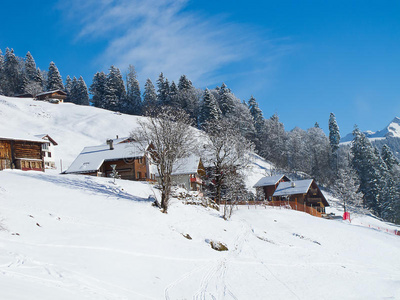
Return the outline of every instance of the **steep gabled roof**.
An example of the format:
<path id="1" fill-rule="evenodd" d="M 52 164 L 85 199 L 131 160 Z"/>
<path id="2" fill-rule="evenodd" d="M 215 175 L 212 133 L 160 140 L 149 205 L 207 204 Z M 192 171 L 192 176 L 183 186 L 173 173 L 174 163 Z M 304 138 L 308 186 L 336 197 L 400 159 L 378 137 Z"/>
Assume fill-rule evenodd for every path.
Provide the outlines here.
<path id="1" fill-rule="evenodd" d="M 128 143 L 118 143 L 113 145 L 114 149 L 110 151 L 110 146 L 106 144 L 97 146 L 87 147 L 84 148 L 65 173 L 82 173 L 95 172 L 99 170 L 104 161 L 116 160 L 121 159 L 126 159 L 128 160 L 134 158 L 143 157 L 145 154 L 142 144 L 135 142 Z"/>
<path id="2" fill-rule="evenodd" d="M 42 138 L 38 138 L 35 136 L 26 135 L 22 134 L 20 134 L 15 136 L 13 135 L 2 135 L 0 136 L 0 140 L 9 140 L 24 141 L 35 142 L 45 144 L 43 143 L 47 143 L 47 141 L 40 139 Z"/>
<path id="3" fill-rule="evenodd" d="M 275 175 L 273 176 L 267 176 L 260 179 L 253 187 L 255 188 L 257 187 L 272 186 L 279 182 L 284 176 L 289 182 L 289 178 L 288 178 L 284 175 Z"/>
<path id="4" fill-rule="evenodd" d="M 63 95 L 67 95 L 67 93 L 61 90 L 57 89 L 57 90 L 48 91 L 44 92 L 41 93 L 36 95 L 36 96 L 40 96 L 50 94 L 56 93 L 56 92 Z"/>
<path id="5" fill-rule="evenodd" d="M 46 140 L 46 138 L 55 146 L 59 144 L 47 134 L 38 134 L 40 135 L 36 135 L 34 136 L 40 139 Z"/>
<path id="6" fill-rule="evenodd" d="M 304 180 L 299 180 L 288 182 L 281 182 L 278 186 L 273 196 L 286 196 L 300 194 L 306 194 L 308 191 L 313 181 L 313 179 L 308 179 Z"/>

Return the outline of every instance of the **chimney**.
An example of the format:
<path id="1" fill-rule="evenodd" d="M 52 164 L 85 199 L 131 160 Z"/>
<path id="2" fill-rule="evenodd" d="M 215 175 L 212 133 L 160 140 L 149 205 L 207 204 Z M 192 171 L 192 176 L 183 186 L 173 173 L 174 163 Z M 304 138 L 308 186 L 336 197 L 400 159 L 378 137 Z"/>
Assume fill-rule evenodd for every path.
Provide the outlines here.
<path id="1" fill-rule="evenodd" d="M 108 139 L 106 142 L 108 146 L 109 144 L 110 150 L 113 150 L 114 149 L 113 144 L 113 140 L 112 139 Z"/>
<path id="2" fill-rule="evenodd" d="M 117 140 L 119 138 L 117 134 L 116 137 Z"/>
<path id="3" fill-rule="evenodd" d="M 294 181 L 291 182 L 291 187 L 294 188 L 296 187 L 294 186 L 296 186 Z"/>

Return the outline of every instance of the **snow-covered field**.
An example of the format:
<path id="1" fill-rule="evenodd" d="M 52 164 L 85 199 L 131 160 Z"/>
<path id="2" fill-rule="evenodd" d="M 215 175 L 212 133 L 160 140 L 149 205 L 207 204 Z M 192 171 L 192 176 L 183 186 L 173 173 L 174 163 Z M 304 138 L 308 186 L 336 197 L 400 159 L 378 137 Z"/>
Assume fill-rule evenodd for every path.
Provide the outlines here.
<path id="1" fill-rule="evenodd" d="M 174 199 L 168 214 L 162 214 L 150 204 L 149 196 L 159 196 L 157 190 L 145 183 L 117 180 L 115 185 L 110 179 L 72 175 L 59 175 L 57 171 L 29 172 L 7 170 L 0 172 L 0 217 L 2 229 L 0 233 L 0 299 L 253 299 L 400 299 L 400 237 L 363 226 L 361 221 L 388 227 L 394 227 L 368 216 L 354 215 L 353 222 L 320 219 L 300 212 L 277 208 L 245 207 L 235 210 L 231 220 L 225 222 L 217 211 L 199 206 L 186 206 Z M 20 132 L 28 134 L 48 133 L 60 144 L 56 149 L 58 159 L 62 158 L 64 163 L 71 162 L 84 146 L 96 145 L 117 134 L 126 135 L 132 130 L 138 117 L 120 115 L 90 107 L 81 107 L 70 104 L 55 105 L 29 100 L 0 97 L 0 133 L 16 135 Z M 269 164 L 257 158 L 248 176 L 249 186 L 268 171 Z M 208 241 L 224 242 L 230 250 L 223 252 L 214 251 Z M 340 205 L 333 205 L 332 210 L 340 214 Z"/>

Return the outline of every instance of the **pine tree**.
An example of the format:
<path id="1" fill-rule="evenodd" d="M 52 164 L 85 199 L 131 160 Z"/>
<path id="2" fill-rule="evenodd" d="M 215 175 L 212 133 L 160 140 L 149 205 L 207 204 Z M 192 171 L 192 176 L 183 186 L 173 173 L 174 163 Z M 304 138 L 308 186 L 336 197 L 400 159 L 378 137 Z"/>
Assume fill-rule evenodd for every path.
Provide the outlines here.
<path id="1" fill-rule="evenodd" d="M 76 88 L 75 103 L 79 105 L 89 105 L 89 96 L 87 87 L 85 82 L 82 76 L 80 76 L 76 83 L 77 87 Z"/>
<path id="2" fill-rule="evenodd" d="M 380 202 L 382 197 L 381 182 L 382 170 L 379 169 L 378 159 L 370 142 L 363 133 L 362 134 L 357 127 L 353 131 L 353 139 L 351 148 L 352 158 L 351 164 L 358 176 L 360 183 L 360 190 L 363 194 L 363 198 L 364 206 L 370 209 L 379 216 L 381 211 L 381 204 Z"/>
<path id="3" fill-rule="evenodd" d="M 203 102 L 202 103 L 199 116 L 199 123 L 201 127 L 204 127 L 207 121 L 212 122 L 220 119 L 221 117 L 221 112 L 216 101 L 216 100 L 207 87 L 204 92 Z"/>
<path id="4" fill-rule="evenodd" d="M 26 55 L 25 60 L 25 68 L 24 68 L 26 76 L 29 82 L 40 82 L 40 80 L 38 77 L 37 68 L 36 70 L 36 65 L 35 61 L 30 52 L 29 51 Z"/>
<path id="5" fill-rule="evenodd" d="M 145 87 L 143 97 L 144 101 L 143 102 L 144 112 L 149 111 L 153 109 L 157 106 L 157 96 L 154 85 L 150 79 L 147 79 L 145 85 Z"/>
<path id="6" fill-rule="evenodd" d="M 109 73 L 107 77 L 105 89 L 105 108 L 109 110 L 116 111 L 120 110 L 122 104 L 126 96 L 126 92 L 125 87 L 121 73 L 119 69 L 114 66 L 110 66 Z"/>
<path id="7" fill-rule="evenodd" d="M 314 127 L 316 128 L 320 128 L 320 126 L 318 122 L 315 122 Z"/>
<path id="8" fill-rule="evenodd" d="M 123 109 L 124 113 L 136 115 L 140 115 L 142 106 L 142 102 L 141 97 L 139 82 L 137 79 L 137 75 L 135 69 L 133 65 L 129 65 L 128 70 L 127 76 L 126 77 L 127 93 L 124 110 Z"/>
<path id="9" fill-rule="evenodd" d="M 57 67 L 54 62 L 51 62 L 49 66 L 49 70 L 47 76 L 47 91 L 60 90 L 64 90 L 64 88 L 62 78 Z"/>
<path id="10" fill-rule="evenodd" d="M 107 77 L 105 73 L 103 72 L 97 72 L 94 76 L 90 88 L 90 92 L 93 96 L 92 98 L 93 104 L 95 107 L 104 108 L 106 107 L 105 98 L 105 93 Z"/>
<path id="11" fill-rule="evenodd" d="M 248 102 L 248 106 L 251 114 L 253 118 L 254 126 L 256 130 L 257 134 L 257 136 L 260 136 L 263 132 L 265 129 L 265 124 L 262 112 L 258 105 L 257 101 L 256 100 L 252 95 Z"/>
<path id="12" fill-rule="evenodd" d="M 3 89 L 4 80 L 3 79 L 3 74 L 4 58 L 4 54 L 3 56 L 2 52 L 0 48 L 0 94 L 4 94 Z"/>
<path id="13" fill-rule="evenodd" d="M 77 101 L 78 95 L 78 89 L 79 89 L 78 85 L 78 81 L 76 77 L 74 76 L 72 80 L 70 92 L 70 96 L 69 98 L 70 102 L 77 104 L 78 100 Z"/>
<path id="14" fill-rule="evenodd" d="M 219 91 L 220 96 L 219 99 L 219 106 L 221 110 L 221 111 L 224 116 L 228 114 L 232 111 L 235 105 L 234 101 L 234 97 L 229 88 L 228 89 L 224 82 Z"/>
<path id="15" fill-rule="evenodd" d="M 399 166 L 399 163 L 388 146 L 385 144 L 382 148 L 381 152 L 381 156 L 387 167 L 389 171 L 391 171 L 395 168 Z"/>
<path id="16" fill-rule="evenodd" d="M 171 82 L 173 83 L 171 83 L 168 95 L 168 101 L 167 101 L 171 107 L 179 107 L 180 103 L 179 104 L 178 89 L 174 81 Z"/>
<path id="17" fill-rule="evenodd" d="M 163 73 L 160 73 L 159 77 L 157 81 L 157 97 L 159 105 L 168 105 L 168 103 L 169 85 L 168 80 L 165 78 L 164 77 Z"/>
<path id="18" fill-rule="evenodd" d="M 19 69 L 19 63 L 17 58 L 14 53 L 13 49 L 6 48 L 6 53 L 4 58 L 3 69 L 3 90 L 4 94 L 8 96 L 12 96 L 21 92 L 21 73 Z"/>
<path id="19" fill-rule="evenodd" d="M 67 96 L 64 101 L 65 102 L 73 102 L 71 98 L 72 82 L 72 81 L 69 75 L 67 75 L 66 81 L 64 86 L 64 90 L 67 94 Z"/>
<path id="20" fill-rule="evenodd" d="M 329 139 L 331 147 L 331 152 L 334 153 L 338 150 L 340 141 L 340 136 L 339 127 L 336 121 L 335 115 L 332 113 L 330 113 L 329 124 Z"/>

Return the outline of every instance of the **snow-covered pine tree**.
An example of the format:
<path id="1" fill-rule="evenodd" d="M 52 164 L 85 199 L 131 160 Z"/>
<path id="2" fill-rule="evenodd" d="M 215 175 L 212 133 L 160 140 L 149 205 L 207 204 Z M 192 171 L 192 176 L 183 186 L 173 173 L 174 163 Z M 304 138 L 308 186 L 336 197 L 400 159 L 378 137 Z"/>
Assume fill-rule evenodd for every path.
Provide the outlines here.
<path id="1" fill-rule="evenodd" d="M 201 105 L 199 116 L 199 126 L 203 128 L 207 121 L 212 121 L 219 120 L 221 117 L 221 112 L 216 101 L 216 100 L 208 88 L 206 88 L 204 92 L 203 101 Z"/>
<path id="2" fill-rule="evenodd" d="M 338 124 L 337 124 L 335 115 L 332 113 L 330 113 L 329 122 L 329 139 L 331 147 L 331 152 L 334 153 L 338 150 L 340 141 L 340 133 Z"/>
<path id="3" fill-rule="evenodd" d="M 143 107 L 145 112 L 147 112 L 153 110 L 157 105 L 157 96 L 154 85 L 153 85 L 152 81 L 148 78 L 146 81 L 144 90 L 143 99 Z"/>
<path id="4" fill-rule="evenodd" d="M 66 80 L 64 87 L 64 91 L 67 93 L 67 97 L 65 98 L 64 102 L 74 102 L 71 99 L 72 82 L 72 80 L 69 75 L 67 75 Z"/>
<path id="5" fill-rule="evenodd" d="M 220 96 L 219 99 L 219 106 L 223 115 L 225 116 L 226 115 L 234 109 L 235 103 L 234 98 L 235 98 L 231 92 L 231 90 L 223 83 L 219 91 Z"/>
<path id="6" fill-rule="evenodd" d="M 49 70 L 47 74 L 47 91 L 60 90 L 64 90 L 64 88 L 62 78 L 58 69 L 54 62 L 51 62 L 49 66 Z"/>
<path id="7" fill-rule="evenodd" d="M 8 96 L 12 96 L 21 92 L 21 74 L 18 60 L 14 53 L 13 49 L 7 48 L 4 58 L 3 69 L 3 79 L 2 77 L 3 85 L 3 90 L 4 94 Z"/>
<path id="8" fill-rule="evenodd" d="M 261 110 L 256 100 L 252 95 L 248 102 L 248 106 L 251 114 L 252 115 L 253 123 L 255 130 L 255 138 L 253 141 L 255 144 L 257 150 L 261 153 L 262 149 L 263 148 L 262 143 L 264 139 L 265 131 L 265 121 Z"/>
<path id="9" fill-rule="evenodd" d="M 178 89 L 174 81 L 171 82 L 173 83 L 171 83 L 168 95 L 168 101 L 167 101 L 171 107 L 178 107 L 180 106 L 178 94 Z"/>
<path id="10" fill-rule="evenodd" d="M 109 75 L 108 73 L 106 82 L 105 91 L 105 108 L 109 110 L 116 111 L 120 111 L 121 104 L 126 96 L 126 92 L 125 87 L 121 73 L 119 69 L 115 66 L 111 66 L 109 70 Z"/>
<path id="11" fill-rule="evenodd" d="M 3 91 L 3 72 L 4 60 L 4 56 L 0 48 L 0 94 L 1 94 L 5 93 Z"/>
<path id="12" fill-rule="evenodd" d="M 184 75 L 182 75 L 179 80 L 178 87 L 178 94 L 179 104 L 181 108 L 182 108 L 189 114 L 193 121 L 197 123 L 197 121 L 199 110 L 199 100 L 201 96 L 202 92 L 198 95 L 196 90 L 189 79 Z"/>
<path id="13" fill-rule="evenodd" d="M 364 206 L 371 210 L 379 216 L 381 209 L 380 202 L 381 198 L 381 180 L 380 178 L 381 174 L 377 162 L 378 160 L 374 152 L 374 150 L 370 142 L 363 133 L 362 134 L 356 126 L 353 132 L 353 139 L 351 149 L 352 156 L 351 165 L 357 174 L 360 184 L 360 190 L 363 194 L 363 202 Z"/>
<path id="14" fill-rule="evenodd" d="M 393 154 L 390 148 L 385 144 L 382 148 L 381 151 L 381 156 L 387 167 L 389 171 L 392 171 L 394 169 L 399 167 L 399 163 L 398 161 Z"/>
<path id="15" fill-rule="evenodd" d="M 255 144 L 257 134 L 253 122 L 253 118 L 247 105 L 245 102 L 241 103 L 238 99 L 237 103 L 229 114 L 224 117 L 228 118 L 231 122 L 235 124 L 240 131 L 243 137 L 244 137 Z"/>
<path id="16" fill-rule="evenodd" d="M 87 86 L 82 76 L 81 75 L 77 81 L 77 85 L 75 103 L 81 105 L 89 105 L 89 96 Z"/>
<path id="17" fill-rule="evenodd" d="M 126 80 L 127 92 L 125 104 L 123 109 L 124 113 L 135 115 L 141 115 L 142 103 L 140 89 L 139 82 L 137 79 L 137 75 L 135 69 L 133 65 L 129 65 L 128 70 L 128 72 L 126 76 Z"/>
<path id="18" fill-rule="evenodd" d="M 92 99 L 94 107 L 104 108 L 106 107 L 105 98 L 105 91 L 106 87 L 107 75 L 103 72 L 97 72 L 94 76 L 89 90 L 92 95 L 93 95 Z"/>
<path id="19" fill-rule="evenodd" d="M 40 80 L 38 77 L 38 75 L 35 61 L 33 57 L 30 52 L 28 52 L 25 57 L 25 66 L 24 70 L 27 78 L 29 82 L 40 82 Z"/>
<path id="20" fill-rule="evenodd" d="M 170 89 L 168 80 L 164 77 L 163 73 L 161 72 L 157 81 L 157 98 L 159 105 L 168 105 L 168 99 L 169 89 Z"/>
<path id="21" fill-rule="evenodd" d="M 79 87 L 78 86 L 78 81 L 76 77 L 74 76 L 72 80 L 70 92 L 70 94 L 69 98 L 70 102 L 77 104 L 78 92 Z"/>

